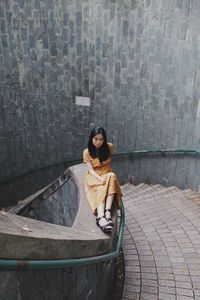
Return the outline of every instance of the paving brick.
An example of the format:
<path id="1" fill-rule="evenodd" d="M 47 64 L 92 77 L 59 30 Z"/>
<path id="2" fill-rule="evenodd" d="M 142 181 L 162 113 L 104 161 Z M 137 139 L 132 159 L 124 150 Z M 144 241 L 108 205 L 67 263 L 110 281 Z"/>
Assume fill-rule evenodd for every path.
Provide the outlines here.
<path id="1" fill-rule="evenodd" d="M 125 275 L 127 279 L 140 279 L 141 274 L 140 273 L 140 269 L 138 272 L 134 271 L 136 272 L 132 271 L 130 271 L 126 270 Z"/>
<path id="2" fill-rule="evenodd" d="M 140 267 L 140 263 L 139 260 L 133 260 L 135 261 L 131 260 L 126 260 L 124 264 L 125 264 L 125 268 L 127 266 L 138 267 L 136 268 Z"/>
<path id="3" fill-rule="evenodd" d="M 200 290 L 200 282 L 194 282 L 194 280 L 192 284 L 194 288 L 195 289 L 196 289 Z"/>
<path id="4" fill-rule="evenodd" d="M 125 259 L 131 265 L 131 258 L 136 258 L 140 268 L 137 269 L 138 273 L 129 279 L 126 275 L 126 279 L 131 285 L 132 279 L 137 278 L 135 285 L 140 287 L 141 299 L 155 299 L 159 288 L 159 300 L 166 299 L 193 299 L 194 295 L 200 297 L 199 276 L 199 255 L 198 248 L 190 240 L 198 241 L 198 237 L 193 227 L 191 227 L 186 236 L 182 222 L 187 229 L 188 222 L 185 218 L 185 209 L 187 212 L 187 217 L 193 218 L 197 222 L 199 221 L 195 214 L 192 213 L 194 203 L 186 201 L 186 205 L 184 206 L 185 197 L 181 190 L 175 190 L 178 196 L 176 201 L 182 201 L 183 205 L 178 213 L 174 214 L 175 221 L 166 217 L 163 223 L 159 218 L 154 216 L 156 209 L 156 214 L 162 216 L 162 210 L 166 214 L 165 210 L 172 211 L 170 205 L 165 205 L 162 201 L 164 192 L 161 188 L 160 204 L 158 206 L 159 196 L 154 199 L 153 187 L 149 188 L 145 186 L 146 191 L 150 193 L 149 198 L 152 197 L 152 201 L 146 202 L 144 196 L 138 201 L 139 197 L 134 197 L 134 191 L 138 193 L 140 190 L 134 187 L 132 191 L 132 200 L 127 202 L 126 210 L 136 218 L 137 222 L 134 226 L 129 226 L 129 231 L 126 231 L 126 240 L 128 240 L 128 235 L 132 236 L 135 252 L 133 253 L 124 251 Z M 153 219 L 158 223 L 148 230 L 148 224 L 151 224 Z M 165 188 L 167 194 L 169 193 L 170 189 Z M 147 210 L 149 219 L 145 218 Z M 150 209 L 149 205 L 153 206 L 153 210 Z M 157 201 L 155 207 L 153 201 Z M 156 239 L 161 236 L 162 240 Z M 129 191 L 131 191 L 131 187 L 129 184 Z M 173 205 L 175 200 L 173 199 Z"/>
<path id="5" fill-rule="evenodd" d="M 124 292 L 127 292 L 140 293 L 140 286 L 139 285 L 137 286 L 125 284 L 124 287 Z"/>
<path id="6" fill-rule="evenodd" d="M 152 273 L 148 273 L 146 272 L 141 274 L 143 280 L 147 280 L 145 279 L 152 280 L 157 280 L 157 274 Z"/>
<path id="7" fill-rule="evenodd" d="M 179 275 L 175 274 L 174 276 L 176 281 L 186 282 L 190 282 L 191 280 L 190 276 L 188 275 Z"/>
<path id="8" fill-rule="evenodd" d="M 175 281 L 173 280 L 163 280 L 159 278 L 159 284 L 160 286 L 171 287 L 175 287 Z"/>
<path id="9" fill-rule="evenodd" d="M 139 296 L 140 298 L 139 294 L 134 293 L 126 291 L 124 291 L 123 294 L 123 299 L 135 300 L 139 300 Z"/>
<path id="10" fill-rule="evenodd" d="M 140 259 L 141 268 L 142 267 L 154 267 L 155 266 L 155 262 L 152 258 L 152 260 L 146 260 L 148 261 Z"/>
<path id="11" fill-rule="evenodd" d="M 194 299 L 194 297 L 190 297 L 181 295 L 177 295 L 177 300 L 189 300 Z M 196 300 L 196 297 L 195 298 Z"/>
<path id="12" fill-rule="evenodd" d="M 158 288 L 157 290 L 157 286 L 153 285 L 154 286 L 146 285 L 142 285 L 141 290 L 141 294 L 146 293 L 150 294 L 149 295 L 153 294 L 157 294 Z"/>
<path id="13" fill-rule="evenodd" d="M 180 288 L 177 287 L 176 290 L 177 295 L 181 295 L 191 297 L 193 297 L 193 290 L 192 289 Z"/>
<path id="14" fill-rule="evenodd" d="M 200 296 L 200 290 L 198 289 L 194 289 L 194 293 L 195 297 L 198 296 Z"/>
<path id="15" fill-rule="evenodd" d="M 135 278 L 130 278 L 130 275 L 128 278 L 125 274 L 126 285 L 129 286 L 133 286 L 131 285 L 138 287 L 140 287 L 140 279 L 133 277 Z"/>
<path id="16" fill-rule="evenodd" d="M 174 294 L 175 296 L 176 292 L 175 287 L 165 286 L 159 286 L 159 292 L 163 293 Z"/>
<path id="17" fill-rule="evenodd" d="M 161 294 L 159 291 L 159 300 L 176 300 L 176 298 L 177 300 L 176 295 L 166 294 L 161 292 Z"/>
<path id="18" fill-rule="evenodd" d="M 151 294 L 143 292 L 142 294 L 141 292 L 141 299 L 146 300 L 157 300 L 157 295 L 155 294 Z"/>
<path id="19" fill-rule="evenodd" d="M 142 287 L 143 285 L 146 286 L 151 286 L 149 287 L 157 286 L 158 285 L 157 280 L 143 279 L 142 280 Z"/>

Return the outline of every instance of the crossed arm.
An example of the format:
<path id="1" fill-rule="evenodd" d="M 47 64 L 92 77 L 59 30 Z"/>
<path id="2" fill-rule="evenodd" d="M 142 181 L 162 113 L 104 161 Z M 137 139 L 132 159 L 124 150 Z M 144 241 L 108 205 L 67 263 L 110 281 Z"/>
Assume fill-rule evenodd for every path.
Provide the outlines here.
<path id="1" fill-rule="evenodd" d="M 98 180 L 102 183 L 100 184 L 103 184 L 107 181 L 101 176 L 100 176 L 95 172 L 91 162 L 86 162 L 86 165 L 88 169 L 88 173 L 93 176 Z"/>

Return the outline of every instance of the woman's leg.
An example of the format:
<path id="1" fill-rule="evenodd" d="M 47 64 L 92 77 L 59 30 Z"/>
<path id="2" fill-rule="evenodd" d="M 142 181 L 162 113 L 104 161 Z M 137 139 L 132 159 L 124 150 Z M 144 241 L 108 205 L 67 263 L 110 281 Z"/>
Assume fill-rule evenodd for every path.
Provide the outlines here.
<path id="1" fill-rule="evenodd" d="M 101 202 L 97 208 L 97 217 L 101 217 L 104 216 L 105 204 L 106 203 Z"/>
<path id="2" fill-rule="evenodd" d="M 97 208 L 97 219 L 99 219 L 99 224 L 102 226 L 104 226 L 109 223 L 107 221 L 105 218 L 105 212 L 104 214 L 105 208 L 105 203 L 100 203 L 98 207 Z"/>
<path id="3" fill-rule="evenodd" d="M 115 193 L 111 193 L 113 194 L 108 195 L 106 201 L 105 211 L 105 215 L 106 219 L 111 219 L 111 210 L 112 206 Z"/>

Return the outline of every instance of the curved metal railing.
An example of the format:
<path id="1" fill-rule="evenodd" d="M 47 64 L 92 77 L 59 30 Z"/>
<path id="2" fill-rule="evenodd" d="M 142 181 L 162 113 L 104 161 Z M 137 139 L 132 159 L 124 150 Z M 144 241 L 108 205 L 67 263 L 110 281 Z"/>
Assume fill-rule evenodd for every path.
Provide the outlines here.
<path id="1" fill-rule="evenodd" d="M 74 267 L 108 261 L 111 260 L 119 255 L 121 247 L 125 220 L 125 216 L 124 207 L 122 203 L 120 218 L 120 222 L 119 229 L 117 234 L 116 241 L 114 249 L 110 252 L 99 256 L 90 257 L 75 259 L 49 260 L 22 260 L 0 259 L 0 270 L 7 270 L 30 269 L 46 269 L 61 268 Z M 196 150 L 188 149 L 163 149 L 159 150 L 151 149 L 153 150 L 147 149 L 149 150 L 137 150 L 135 151 L 118 153 L 114 154 L 114 157 L 125 156 L 133 156 L 151 154 L 180 154 L 193 155 L 200 156 L 200 151 Z M 70 162 L 74 164 L 79 162 L 82 160 L 79 158 L 76 159 L 60 162 L 57 164 L 69 164 Z"/>
<path id="2" fill-rule="evenodd" d="M 0 259 L 0 270 L 19 270 L 48 269 L 63 268 L 72 267 L 76 267 L 86 265 L 93 264 L 101 262 L 105 262 L 111 260 L 119 255 L 121 247 L 123 235 L 125 219 L 125 215 L 123 203 L 122 202 L 122 206 L 120 209 L 120 220 L 119 229 L 117 233 L 115 246 L 113 250 L 111 252 L 98 256 L 89 257 L 76 259 L 69 259 L 47 260 L 20 260 L 4 259 Z"/>
<path id="3" fill-rule="evenodd" d="M 195 155 L 200 156 L 200 151 L 196 150 L 188 149 L 155 149 L 150 149 L 146 150 L 137 150 L 129 152 L 125 152 L 119 153 L 114 154 L 114 158 L 116 155 L 116 157 L 122 155 L 134 155 L 157 154 L 167 154 L 165 153 L 174 154 L 185 154 L 189 155 L 191 154 Z"/>
<path id="4" fill-rule="evenodd" d="M 133 156 L 137 155 L 156 154 L 163 154 L 167 153 L 174 154 L 189 154 L 193 155 L 200 156 L 200 151 L 191 149 L 149 149 L 145 150 L 137 150 L 125 152 L 121 152 L 113 154 L 113 158 L 114 157 L 130 155 L 134 155 Z M 50 165 L 35 169 L 37 168 L 30 169 L 28 173 L 27 172 L 21 173 L 16 175 L 12 177 L 10 177 L 2 181 L 0 181 L 0 184 L 10 181 L 17 178 L 18 177 L 27 175 L 29 173 L 38 171 L 44 169 L 50 168 L 55 166 L 58 165 L 67 165 L 71 166 L 82 162 L 82 158 L 78 157 L 80 158 L 76 158 L 62 161 L 56 162 Z"/>

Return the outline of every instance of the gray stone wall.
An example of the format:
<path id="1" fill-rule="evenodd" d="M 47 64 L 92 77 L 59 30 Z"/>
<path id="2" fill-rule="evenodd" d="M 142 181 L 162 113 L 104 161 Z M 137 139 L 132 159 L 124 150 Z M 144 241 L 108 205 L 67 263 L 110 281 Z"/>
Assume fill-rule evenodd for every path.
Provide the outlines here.
<path id="1" fill-rule="evenodd" d="M 79 202 L 78 189 L 73 179 L 70 177 L 64 184 L 54 191 L 45 199 L 40 199 L 38 196 L 37 204 L 30 208 L 26 210 L 26 209 L 21 213 L 19 215 L 49 223 L 70 227 L 71 227 L 77 214 Z"/>
<path id="2" fill-rule="evenodd" d="M 199 48 L 200 4 L 199 0 L 113 0 L 46 0 L 36 1 L 8 0 L 0 2 L 0 150 L 0 181 L 22 173 L 68 159 L 82 154 L 82 150 L 86 145 L 89 132 L 94 125 L 102 125 L 107 129 L 109 140 L 115 143 L 117 151 L 127 151 L 136 149 L 159 148 L 176 148 L 185 147 L 199 149 L 200 112 L 199 105 L 200 91 L 198 87 L 200 80 L 200 53 Z M 91 97 L 91 107 L 75 105 L 75 95 Z"/>
<path id="3" fill-rule="evenodd" d="M 22 200 L 33 194 L 37 192 L 54 181 L 69 167 L 72 165 L 79 163 L 76 160 L 74 163 L 70 161 L 70 162 L 66 163 L 62 163 L 36 170 L 32 172 L 26 173 L 11 179 L 0 184 L 0 206 L 3 207 L 9 206 L 16 205 L 19 200 Z M 82 160 L 78 161 L 82 163 Z"/>
<path id="4" fill-rule="evenodd" d="M 128 182 L 130 182 L 136 185 L 144 182 L 150 184 L 161 184 L 165 186 L 177 186 L 182 189 L 186 189 L 191 188 L 195 191 L 200 192 L 200 157 L 190 154 L 167 154 L 129 155 L 118 157 L 114 159 L 113 164 L 113 169 L 117 174 L 121 184 Z"/>
<path id="5" fill-rule="evenodd" d="M 102 263 L 79 267 L 67 268 L 52 270 L 9 271 L 0 271 L 0 300 L 38 300 L 42 299 L 55 300 L 67 299 L 72 300 L 83 300 L 87 299 L 94 300 L 110 300 L 112 291 L 113 281 L 114 264 L 113 260 L 108 262 Z"/>
<path id="6" fill-rule="evenodd" d="M 7 206 L 16 205 L 19 200 L 22 200 L 35 193 L 52 182 L 64 172 L 66 168 L 66 164 L 60 164 L 41 169 L 31 172 L 27 174 L 22 174 L 22 175 L 0 184 L 0 206 L 2 207 Z"/>

